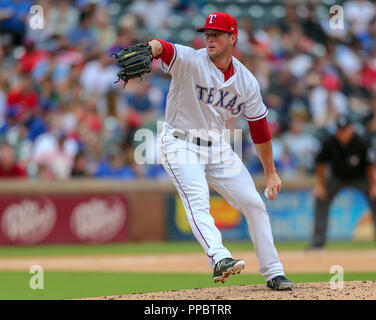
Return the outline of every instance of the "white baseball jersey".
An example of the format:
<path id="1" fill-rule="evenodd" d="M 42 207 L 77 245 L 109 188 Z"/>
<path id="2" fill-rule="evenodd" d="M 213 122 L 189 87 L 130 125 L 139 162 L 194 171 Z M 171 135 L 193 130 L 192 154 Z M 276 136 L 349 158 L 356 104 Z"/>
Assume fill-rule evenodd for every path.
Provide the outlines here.
<path id="1" fill-rule="evenodd" d="M 208 55 L 206 48 L 198 50 L 185 46 L 174 44 L 174 55 L 169 66 L 162 62 L 162 70 L 171 74 L 172 78 L 168 95 L 165 118 L 167 123 L 177 129 L 185 131 L 189 129 L 204 129 L 209 130 L 213 129 L 222 130 L 225 126 L 225 121 L 231 118 L 238 117 L 243 114 L 248 121 L 253 121 L 261 119 L 267 115 L 267 109 L 262 100 L 258 83 L 250 71 L 234 57 L 232 58 L 234 70 L 234 75 L 224 82 L 224 73 L 216 67 Z"/>
<path id="2" fill-rule="evenodd" d="M 205 49 L 195 50 L 175 43 L 173 56 L 169 65 L 162 62 L 162 69 L 172 75 L 166 110 L 166 122 L 161 133 L 160 146 L 161 161 L 177 190 L 184 206 L 190 226 L 194 235 L 204 249 L 211 267 L 224 258 L 231 257 L 229 250 L 223 246 L 221 235 L 210 213 L 210 196 L 208 184 L 224 197 L 229 204 L 246 216 L 250 235 L 260 262 L 259 270 L 267 281 L 278 275 L 285 274 L 274 245 L 270 223 L 264 202 L 261 198 L 247 169 L 228 143 L 224 141 L 207 146 L 199 146 L 179 138 L 175 135 L 176 129 L 190 133 L 193 128 L 204 140 L 203 134 L 209 134 L 214 128 L 218 133 L 224 129 L 226 120 L 243 114 L 249 122 L 264 118 L 268 111 L 262 101 L 258 83 L 254 77 L 236 58 L 232 58 L 234 73 L 226 82 L 223 73 L 213 64 Z M 229 163 L 240 170 L 228 171 Z M 202 159 L 209 159 L 209 154 L 211 161 L 202 161 Z"/>

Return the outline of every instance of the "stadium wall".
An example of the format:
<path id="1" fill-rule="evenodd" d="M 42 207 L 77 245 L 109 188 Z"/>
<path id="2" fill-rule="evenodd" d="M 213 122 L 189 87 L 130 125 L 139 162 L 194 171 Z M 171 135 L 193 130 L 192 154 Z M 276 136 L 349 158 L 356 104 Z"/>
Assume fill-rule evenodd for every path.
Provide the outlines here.
<path id="1" fill-rule="evenodd" d="M 84 179 L 58 182 L 52 182 L 4 180 L 0 181 L 0 245 L 16 245 L 54 243 L 92 243 L 182 240 L 193 239 L 181 202 L 172 184 L 168 182 L 141 180 L 127 182 L 121 181 Z M 299 181 L 284 179 L 283 190 L 276 201 L 269 201 L 264 198 L 269 214 L 275 241 L 309 240 L 313 221 L 313 200 L 311 191 L 314 184 L 314 178 L 304 178 Z M 331 208 L 328 237 L 332 240 L 370 240 L 373 236 L 372 221 L 367 201 L 361 193 L 352 189 L 347 189 L 338 194 Z M 229 205 L 216 192 L 211 193 L 211 213 L 223 235 L 223 240 L 244 240 L 249 239 L 247 224 L 243 216 Z M 262 178 L 255 179 L 255 184 L 262 195 L 264 182 Z"/>

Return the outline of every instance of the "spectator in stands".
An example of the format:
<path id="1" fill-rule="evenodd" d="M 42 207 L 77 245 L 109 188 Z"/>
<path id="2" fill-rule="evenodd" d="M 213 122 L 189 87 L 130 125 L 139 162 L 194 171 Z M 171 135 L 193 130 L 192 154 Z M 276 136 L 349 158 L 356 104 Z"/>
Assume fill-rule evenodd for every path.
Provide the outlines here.
<path id="1" fill-rule="evenodd" d="M 24 124 L 27 129 L 28 133 L 28 139 L 30 139 L 33 143 L 37 138 L 37 137 L 49 131 L 48 125 L 46 120 L 47 114 L 47 113 L 42 110 L 38 110 L 35 114 L 31 114 L 27 116 L 24 120 Z"/>
<path id="2" fill-rule="evenodd" d="M 137 20 L 133 15 L 129 14 L 125 14 L 120 18 L 118 27 L 117 32 L 117 36 L 109 51 L 109 54 L 116 53 L 122 48 L 128 47 L 130 45 L 135 43 L 138 37 L 136 33 Z"/>
<path id="3" fill-rule="evenodd" d="M 25 52 L 19 61 L 20 73 L 23 74 L 31 74 L 34 70 L 35 67 L 43 60 L 47 58 L 48 54 L 49 53 L 45 50 L 37 48 L 35 43 L 33 40 L 29 39 L 25 39 L 24 44 Z"/>
<path id="4" fill-rule="evenodd" d="M 87 161 L 86 156 L 84 152 L 78 152 L 75 156 L 73 162 L 71 172 L 70 174 L 72 178 L 77 178 L 88 177 L 91 175 L 90 174 Z"/>
<path id="5" fill-rule="evenodd" d="M 107 54 L 103 52 L 99 55 L 98 59 L 91 60 L 86 64 L 82 70 L 80 77 L 80 83 L 84 91 L 84 94 L 89 97 L 97 97 L 97 109 L 100 115 L 104 117 L 110 115 L 108 108 L 108 104 L 106 100 L 106 96 L 110 91 L 115 89 L 116 87 L 114 83 L 118 70 L 111 59 Z"/>
<path id="6" fill-rule="evenodd" d="M 269 124 L 273 137 L 273 156 L 277 171 L 285 178 L 289 178 L 293 177 L 296 173 L 298 168 L 298 161 L 291 152 L 289 154 L 284 144 L 283 137 L 282 128 L 279 121 L 275 121 L 271 120 Z"/>
<path id="7" fill-rule="evenodd" d="M 313 1 L 309 1 L 306 6 L 307 11 L 307 15 L 308 16 L 303 19 L 301 19 L 301 24 L 305 35 L 316 42 L 317 43 L 326 44 L 328 40 L 327 36 L 323 30 L 317 18 L 316 14 L 317 6 L 315 2 Z"/>
<path id="8" fill-rule="evenodd" d="M 292 109 L 290 116 L 289 130 L 283 136 L 283 143 L 285 147 L 286 153 L 293 157 L 297 162 L 297 168 L 303 175 L 305 171 L 306 172 L 313 172 L 314 166 L 313 159 L 318 150 L 318 142 L 316 138 L 309 132 L 308 123 L 309 118 L 308 115 L 304 109 Z"/>
<path id="9" fill-rule="evenodd" d="M 342 67 L 341 68 L 346 76 L 351 76 L 353 73 L 361 71 L 362 67 L 362 56 L 361 52 L 362 50 L 360 41 L 354 37 L 352 37 L 347 45 L 341 44 L 336 45 L 334 54 L 334 58 L 337 65 Z"/>
<path id="10" fill-rule="evenodd" d="M 0 75 L 0 127 L 5 121 L 5 119 L 7 111 L 7 98 L 6 89 L 7 83 L 5 79 Z M 0 74 L 2 73 L 1 68 L 0 70 Z M 1 62 L 1 57 L 0 58 L 0 64 Z M 0 47 L 1 49 L 1 45 Z"/>
<path id="11" fill-rule="evenodd" d="M 288 33 L 293 30 L 295 26 L 299 25 L 299 17 L 297 13 L 297 4 L 292 1 L 286 1 L 285 8 L 285 19 L 281 20 L 279 24 L 279 25 L 284 33 Z"/>
<path id="12" fill-rule="evenodd" d="M 371 52 L 369 57 L 363 61 L 363 67 L 360 73 L 361 81 L 361 85 L 364 91 L 372 91 L 376 84 L 376 50 L 373 50 L 373 52 Z M 375 42 L 376 40 L 376 35 L 375 37 Z M 376 49 L 376 44 L 375 47 Z"/>
<path id="13" fill-rule="evenodd" d="M 162 0 L 122 1 L 120 5 L 124 13 L 119 18 L 113 9 L 117 9 L 107 0 L 38 0 L 33 2 L 24 0 L 2 0 L 0 6 L 0 141 L 7 141 L 12 145 L 16 158 L 21 160 L 29 175 L 47 179 L 55 179 L 49 167 L 33 167 L 33 156 L 56 151 L 58 132 L 64 132 L 71 160 L 79 150 L 84 150 L 89 166 L 96 165 L 114 148 L 132 154 L 136 129 L 142 127 L 155 128 L 159 116 L 163 115 L 170 79 L 153 61 L 152 72 L 139 80 L 129 81 L 124 90 L 121 84 L 114 85 L 117 69 L 110 54 L 133 43 L 147 41 L 149 32 L 162 31 L 172 12 L 186 23 L 195 24 L 195 18 L 204 8 L 206 1 Z M 314 136 L 324 135 L 327 129 L 334 130 L 336 116 L 348 110 L 357 122 L 357 129 L 366 130 L 360 120 L 368 118 L 367 127 L 376 147 L 374 93 L 376 82 L 376 28 L 375 5 L 368 0 L 351 0 L 344 3 L 352 26 L 342 30 L 331 29 L 329 23 L 330 13 L 323 17 L 317 9 L 326 3 L 285 1 L 285 18 L 273 17 L 272 21 L 245 16 L 239 23 L 239 37 L 236 56 L 256 77 L 269 110 L 268 116 L 276 136 L 276 152 L 279 168 L 291 176 L 301 171 L 301 163 L 294 147 L 306 139 L 308 133 Z M 34 3 L 43 6 L 46 30 L 28 30 L 25 37 L 25 23 L 30 7 Z M 171 41 L 192 46 L 197 49 L 202 48 L 202 38 L 180 39 L 181 29 L 171 31 Z M 143 169 L 124 159 L 123 163 L 133 170 L 135 177 L 145 177 Z M 257 172 L 257 165 L 252 152 L 244 152 L 244 161 Z M 273 4 L 260 2 L 268 17 L 279 10 Z M 146 177 L 159 178 L 158 167 L 146 167 Z M 308 121 L 296 120 L 296 110 L 308 113 Z M 239 117 L 233 127 L 242 128 L 245 120 Z"/>
<path id="14" fill-rule="evenodd" d="M 0 3 L 0 28 L 1 34 L 10 34 L 13 44 L 19 45 L 23 42 L 26 31 L 26 21 L 29 10 L 32 5 L 30 1 L 26 0 L 2 0 Z"/>
<path id="15" fill-rule="evenodd" d="M 46 164 L 42 163 L 41 163 L 37 165 L 37 172 L 36 177 L 38 180 L 47 181 L 55 181 L 55 177 L 53 173 Z"/>
<path id="16" fill-rule="evenodd" d="M 31 77 L 27 74 L 22 74 L 18 86 L 13 87 L 8 93 L 7 98 L 7 107 L 8 111 L 12 111 L 16 115 L 18 120 L 22 120 L 28 117 L 32 113 L 39 107 L 39 98 L 37 93 L 34 89 Z"/>
<path id="17" fill-rule="evenodd" d="M 170 16 L 171 10 L 170 5 L 168 0 L 140 0 L 135 2 L 129 7 L 130 12 L 138 18 L 141 24 L 145 26 L 148 33 L 153 34 L 156 30 L 160 30 L 166 28 L 166 19 Z"/>
<path id="18" fill-rule="evenodd" d="M 363 47 L 368 53 L 372 53 L 373 52 L 376 45 L 376 17 L 368 24 L 368 28 L 364 31 L 358 34 L 357 37 L 361 43 Z"/>
<path id="19" fill-rule="evenodd" d="M 95 177 L 100 178 L 123 179 L 127 180 L 131 180 L 136 178 L 136 174 L 132 168 L 124 163 L 124 153 L 116 151 L 108 156 L 108 158 L 99 163 L 98 168 L 95 174 Z"/>
<path id="20" fill-rule="evenodd" d="M 72 0 L 78 8 L 83 9 L 89 9 L 93 10 L 97 7 L 102 8 L 107 8 L 111 0 Z"/>
<path id="21" fill-rule="evenodd" d="M 70 43 L 74 46 L 81 51 L 86 52 L 93 51 L 95 50 L 96 40 L 95 34 L 93 28 L 93 13 L 87 10 L 84 10 L 80 12 L 79 20 L 79 24 L 68 32 L 68 38 Z"/>
<path id="22" fill-rule="evenodd" d="M 254 46 L 258 44 L 258 41 L 255 36 L 255 32 L 252 20 L 248 19 L 241 19 L 238 28 L 238 41 L 236 45 L 239 47 L 242 52 L 251 52 Z M 206 45 L 202 43 L 201 48 L 205 46 Z"/>
<path id="23" fill-rule="evenodd" d="M 116 31 L 114 27 L 110 22 L 110 19 L 107 8 L 101 8 L 96 11 L 95 20 L 95 29 L 94 29 L 96 36 L 97 42 L 102 52 L 106 52 L 112 45 L 116 39 Z"/>
<path id="24" fill-rule="evenodd" d="M 34 162 L 39 166 L 46 167 L 53 175 L 54 179 L 59 180 L 67 180 L 70 176 L 72 168 L 73 160 L 73 155 L 69 152 L 68 147 L 65 143 L 66 141 L 66 137 L 62 132 L 57 138 L 56 144 L 55 148 L 48 149 L 44 152 L 42 152 L 38 155 L 34 157 Z"/>
<path id="25" fill-rule="evenodd" d="M 53 80 L 51 74 L 48 74 L 41 80 L 38 87 L 39 91 L 39 100 L 40 108 L 46 111 L 51 111 L 56 110 L 61 102 L 60 99 L 59 94 L 56 88 L 53 84 Z"/>
<path id="26" fill-rule="evenodd" d="M 12 146 L 6 143 L 3 143 L 0 147 L 0 179 L 3 178 L 26 178 L 27 176 L 26 170 L 18 164 L 17 160 L 16 160 Z"/>
<path id="27" fill-rule="evenodd" d="M 348 22 L 350 28 L 353 34 L 358 35 L 364 32 L 367 28 L 369 22 L 374 18 L 376 13 L 375 8 L 373 3 L 367 0 L 351 0 L 345 2 L 344 7 L 344 13 Z"/>
<path id="28" fill-rule="evenodd" d="M 98 134 L 100 134 L 101 131 L 103 127 L 103 120 L 98 111 L 97 100 L 96 96 L 89 98 L 86 100 L 84 105 L 78 110 L 78 115 L 77 113 L 78 120 L 81 126 L 86 128 L 91 132 Z"/>
<path id="29" fill-rule="evenodd" d="M 313 89 L 309 95 L 310 111 L 312 115 L 314 124 L 319 128 L 332 128 L 338 116 L 339 115 L 348 112 L 348 102 L 347 98 L 340 90 L 340 82 L 337 76 L 331 74 L 322 76 L 321 84 Z"/>
<path id="30" fill-rule="evenodd" d="M 128 106 L 128 108 L 133 109 L 140 115 L 141 122 L 140 126 L 144 126 L 151 122 L 154 118 L 154 113 L 153 106 L 150 99 L 148 95 L 149 93 L 149 85 L 145 82 L 138 83 L 135 87 L 133 92 L 129 92 L 129 93 L 125 95 L 126 102 Z"/>
<path id="31" fill-rule="evenodd" d="M 77 8 L 71 5 L 72 0 L 60 0 L 58 1 L 53 1 L 52 6 L 50 10 L 48 22 L 48 27 L 53 30 L 52 34 L 59 35 L 64 35 L 71 30 L 77 25 L 79 18 L 79 12 Z"/>

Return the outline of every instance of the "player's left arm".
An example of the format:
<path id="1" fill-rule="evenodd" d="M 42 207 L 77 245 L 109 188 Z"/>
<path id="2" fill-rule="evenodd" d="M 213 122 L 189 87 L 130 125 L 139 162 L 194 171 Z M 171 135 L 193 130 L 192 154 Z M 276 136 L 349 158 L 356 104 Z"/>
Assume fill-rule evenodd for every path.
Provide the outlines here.
<path id="1" fill-rule="evenodd" d="M 264 170 L 266 187 L 268 190 L 268 200 L 275 200 L 277 196 L 278 192 L 280 192 L 282 183 L 280 178 L 277 173 L 275 166 L 273 157 L 272 142 L 272 137 L 268 123 L 266 117 L 262 118 L 262 119 L 254 121 L 248 121 L 252 139 L 254 143 L 257 153 Z"/>

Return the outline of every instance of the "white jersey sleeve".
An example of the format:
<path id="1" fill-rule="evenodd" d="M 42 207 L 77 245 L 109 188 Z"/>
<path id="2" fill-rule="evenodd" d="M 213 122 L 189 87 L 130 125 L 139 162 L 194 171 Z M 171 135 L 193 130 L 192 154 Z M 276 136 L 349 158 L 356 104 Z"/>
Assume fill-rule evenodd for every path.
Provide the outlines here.
<path id="1" fill-rule="evenodd" d="M 193 68 L 196 64 L 197 58 L 197 52 L 195 49 L 181 45 L 176 44 L 172 44 L 174 48 L 174 54 L 172 59 L 169 65 L 167 65 L 162 61 L 161 68 L 165 73 L 170 73 L 173 79 L 178 81 L 186 77 L 190 73 L 191 73 Z"/>
<path id="2" fill-rule="evenodd" d="M 246 120 L 249 121 L 254 121 L 259 120 L 267 116 L 268 111 L 265 105 L 264 104 L 261 96 L 259 84 L 252 74 L 251 76 L 251 84 L 249 88 L 248 96 L 246 104 L 243 112 Z"/>

